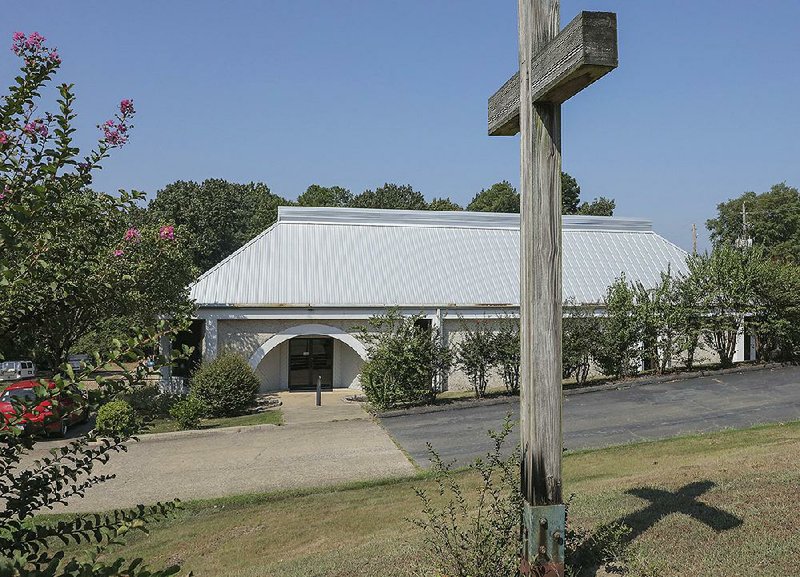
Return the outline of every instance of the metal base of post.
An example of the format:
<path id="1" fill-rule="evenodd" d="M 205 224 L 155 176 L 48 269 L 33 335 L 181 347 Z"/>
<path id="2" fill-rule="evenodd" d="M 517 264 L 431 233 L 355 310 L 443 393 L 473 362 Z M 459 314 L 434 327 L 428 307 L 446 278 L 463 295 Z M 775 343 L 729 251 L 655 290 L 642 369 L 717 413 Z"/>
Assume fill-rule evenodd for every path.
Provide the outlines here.
<path id="1" fill-rule="evenodd" d="M 520 569 L 520 575 L 534 577 L 564 577 L 565 571 L 565 566 L 564 562 L 566 510 L 564 505 L 532 506 L 525 501 L 523 512 L 524 529 L 523 542 L 525 553 Z"/>

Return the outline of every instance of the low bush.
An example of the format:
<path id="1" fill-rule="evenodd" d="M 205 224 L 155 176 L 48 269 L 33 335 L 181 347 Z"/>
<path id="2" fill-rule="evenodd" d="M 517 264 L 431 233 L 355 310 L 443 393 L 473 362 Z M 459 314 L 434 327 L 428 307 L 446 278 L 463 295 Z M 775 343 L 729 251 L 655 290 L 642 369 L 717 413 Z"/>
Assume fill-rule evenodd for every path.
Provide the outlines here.
<path id="1" fill-rule="evenodd" d="M 181 429 L 196 429 L 200 426 L 200 421 L 206 414 L 207 408 L 204 402 L 195 395 L 190 395 L 183 400 L 178 402 L 170 409 L 169 414 L 178 424 Z"/>
<path id="2" fill-rule="evenodd" d="M 98 411 L 96 421 L 96 430 L 99 434 L 114 437 L 126 437 L 135 433 L 137 428 L 137 422 L 134 410 L 129 403 L 122 400 L 115 400 L 101 406 Z"/>
<path id="3" fill-rule="evenodd" d="M 152 383 L 134 387 L 132 390 L 124 394 L 121 398 L 130 404 L 137 416 L 146 421 L 155 419 L 168 417 L 173 406 L 183 398 L 178 395 L 168 394 L 162 393 L 157 384 Z"/>
<path id="4" fill-rule="evenodd" d="M 438 574 L 465 577 L 505 577 L 519 574 L 522 543 L 519 524 L 522 517 L 524 500 L 520 488 L 520 447 L 516 445 L 509 456 L 505 457 L 505 445 L 514 427 L 509 414 L 500 432 L 489 432 L 494 448 L 482 458 L 475 459 L 468 467 L 475 475 L 468 480 L 455 471 L 452 462 L 444 462 L 429 443 L 428 448 L 437 486 L 433 496 L 420 489 L 414 490 L 422 503 L 422 517 L 410 520 L 423 531 L 428 551 L 423 560 L 422 574 Z M 592 531 L 573 527 L 567 514 L 565 532 L 565 575 L 572 577 L 594 575 L 596 569 L 603 566 L 617 573 L 624 573 L 628 558 L 627 544 L 631 529 L 620 523 L 601 525 Z M 470 486 L 477 477 L 478 483 L 476 495 Z"/>
<path id="5" fill-rule="evenodd" d="M 217 417 L 227 417 L 241 415 L 253 406 L 260 384 L 258 378 L 247 362 L 238 354 L 231 352 L 223 352 L 214 360 L 202 364 L 195 373 L 190 384 L 191 395 L 196 397 L 204 403 L 210 416 Z"/>

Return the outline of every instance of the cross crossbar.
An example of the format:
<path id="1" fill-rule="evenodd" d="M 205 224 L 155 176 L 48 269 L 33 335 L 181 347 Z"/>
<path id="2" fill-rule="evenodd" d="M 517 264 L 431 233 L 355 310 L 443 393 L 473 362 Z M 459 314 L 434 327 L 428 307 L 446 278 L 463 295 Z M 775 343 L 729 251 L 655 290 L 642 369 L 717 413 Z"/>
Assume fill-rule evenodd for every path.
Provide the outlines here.
<path id="1" fill-rule="evenodd" d="M 534 102 L 549 102 L 561 104 L 618 66 L 617 22 L 616 14 L 607 12 L 593 12 L 583 11 L 571 22 L 535 57 L 531 67 L 531 83 L 530 92 Z M 488 132 L 490 136 L 512 136 L 519 132 L 520 102 L 519 71 L 489 99 L 488 114 Z"/>

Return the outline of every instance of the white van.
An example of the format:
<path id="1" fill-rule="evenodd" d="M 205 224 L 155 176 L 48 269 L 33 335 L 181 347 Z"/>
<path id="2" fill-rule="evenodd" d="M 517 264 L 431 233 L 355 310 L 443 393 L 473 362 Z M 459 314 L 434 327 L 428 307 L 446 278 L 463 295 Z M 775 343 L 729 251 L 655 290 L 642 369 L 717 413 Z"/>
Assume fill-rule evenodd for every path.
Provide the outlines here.
<path id="1" fill-rule="evenodd" d="M 33 378 L 36 376 L 36 365 L 31 361 L 4 361 L 0 363 L 0 380 L 17 380 Z"/>

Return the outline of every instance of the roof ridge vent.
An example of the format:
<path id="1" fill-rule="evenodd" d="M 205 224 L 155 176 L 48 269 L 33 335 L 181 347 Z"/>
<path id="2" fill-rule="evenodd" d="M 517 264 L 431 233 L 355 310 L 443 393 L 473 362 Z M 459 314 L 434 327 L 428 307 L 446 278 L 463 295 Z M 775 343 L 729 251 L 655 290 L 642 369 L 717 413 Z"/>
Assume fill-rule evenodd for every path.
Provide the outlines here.
<path id="1" fill-rule="evenodd" d="M 460 211 L 438 211 L 321 207 L 279 206 L 277 223 L 383 226 L 466 228 L 499 229 L 519 229 L 520 223 L 519 214 Z M 652 232 L 652 222 L 648 220 L 626 218 L 574 215 L 564 215 L 562 222 L 563 229 L 568 230 L 625 231 L 630 232 Z"/>

